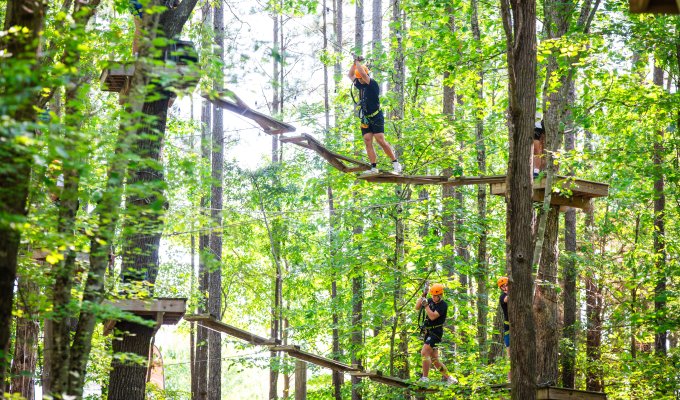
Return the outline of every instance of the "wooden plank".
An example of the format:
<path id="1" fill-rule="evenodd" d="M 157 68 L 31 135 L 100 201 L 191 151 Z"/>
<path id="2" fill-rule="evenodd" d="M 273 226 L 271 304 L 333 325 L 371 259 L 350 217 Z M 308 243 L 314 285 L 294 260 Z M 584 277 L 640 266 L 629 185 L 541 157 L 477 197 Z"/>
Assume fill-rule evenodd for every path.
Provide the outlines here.
<path id="1" fill-rule="evenodd" d="M 569 190 L 575 195 L 579 195 L 583 197 L 603 197 L 608 196 L 609 185 L 604 183 L 597 182 L 580 179 L 574 179 L 563 176 L 556 176 L 553 182 L 553 188 L 563 188 Z M 539 181 L 534 182 L 534 189 L 545 189 L 546 178 L 543 178 Z"/>
<path id="2" fill-rule="evenodd" d="M 318 148 L 337 159 L 351 163 L 356 165 L 360 167 L 365 167 L 366 169 L 370 169 L 370 164 L 353 158 L 336 153 L 326 148 L 322 143 L 317 140 L 312 136 L 308 134 L 302 134 L 307 139 L 308 143 L 311 147 L 314 150 Z"/>
<path id="3" fill-rule="evenodd" d="M 592 202 L 590 198 L 586 198 L 579 196 L 575 196 L 567 197 L 560 195 L 554 192 L 551 196 L 550 204 L 553 205 L 563 207 L 570 207 L 579 208 L 585 210 L 590 210 L 592 207 Z M 543 202 L 545 190 L 543 189 L 535 189 L 533 192 L 532 199 L 534 202 L 541 203 Z"/>
<path id="4" fill-rule="evenodd" d="M 123 299 L 111 301 L 107 301 L 107 303 L 124 311 L 127 311 L 136 314 L 154 314 L 158 312 L 185 314 L 187 298 L 154 298 L 152 299 Z"/>
<path id="5" fill-rule="evenodd" d="M 537 388 L 537 400 L 606 400 L 606 393 L 585 391 L 563 388 L 553 387 Z"/>
<path id="6" fill-rule="evenodd" d="M 485 184 L 489 184 L 505 182 L 507 176 L 503 175 L 491 175 L 489 176 L 475 176 L 467 177 L 463 176 L 459 177 L 453 177 L 449 178 L 445 184 L 455 186 L 470 185 Z"/>
<path id="7" fill-rule="evenodd" d="M 382 171 L 378 174 L 364 175 L 360 175 L 356 178 L 374 183 L 385 183 L 408 184 L 433 184 L 437 185 L 447 183 L 448 178 L 444 176 L 428 176 L 406 175 L 399 175 L 386 171 Z"/>
<path id="8" fill-rule="evenodd" d="M 277 120 L 272 117 L 254 110 L 249 107 L 242 102 L 229 99 L 225 93 L 220 93 L 214 94 L 204 93 L 202 96 L 217 106 L 233 112 L 255 121 L 266 133 L 274 135 L 296 131 L 296 127 L 281 121 Z"/>
<path id="9" fill-rule="evenodd" d="M 359 369 L 340 362 L 335 360 L 320 356 L 301 350 L 299 346 L 289 345 L 285 345 L 283 346 L 271 346 L 269 350 L 286 352 L 290 356 L 324 367 L 334 370 L 340 371 L 344 373 L 349 373 L 355 371 L 359 371 Z"/>
<path id="10" fill-rule="evenodd" d="M 278 344 L 281 342 L 262 337 L 233 326 L 221 322 L 211 315 L 207 314 L 202 314 L 200 315 L 189 315 L 185 316 L 185 320 L 192 322 L 195 322 L 200 325 L 207 328 L 236 337 L 255 345 L 264 345 L 269 346 Z"/>

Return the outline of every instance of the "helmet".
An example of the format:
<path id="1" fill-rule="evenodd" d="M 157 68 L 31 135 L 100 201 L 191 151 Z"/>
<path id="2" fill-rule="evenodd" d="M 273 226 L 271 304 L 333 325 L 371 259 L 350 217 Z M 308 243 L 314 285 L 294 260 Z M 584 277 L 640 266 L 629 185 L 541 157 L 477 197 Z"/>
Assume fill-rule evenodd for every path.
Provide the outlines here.
<path id="1" fill-rule="evenodd" d="M 504 285 L 508 284 L 508 280 L 509 281 L 507 277 L 503 276 L 504 277 L 500 277 L 497 281 L 498 288 L 499 288 Z"/>
<path id="2" fill-rule="evenodd" d="M 361 77 L 361 75 L 357 68 L 356 70 L 355 68 L 355 77 L 358 79 L 362 78 Z M 368 73 L 369 75 L 370 71 L 366 66 L 362 66 L 362 67 L 367 75 Z"/>
<path id="3" fill-rule="evenodd" d="M 444 286 L 441 284 L 438 283 L 431 286 L 430 291 L 429 291 L 431 295 L 436 296 L 434 295 L 441 296 L 442 296 L 444 292 Z"/>

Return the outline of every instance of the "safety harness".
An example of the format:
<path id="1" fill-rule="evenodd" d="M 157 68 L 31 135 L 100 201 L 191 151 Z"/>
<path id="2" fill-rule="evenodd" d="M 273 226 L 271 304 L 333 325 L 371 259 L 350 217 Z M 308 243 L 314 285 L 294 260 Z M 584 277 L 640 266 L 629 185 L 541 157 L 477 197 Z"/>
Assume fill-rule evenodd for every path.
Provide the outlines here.
<path id="1" fill-rule="evenodd" d="M 354 91 L 350 87 L 350 94 L 355 106 L 355 115 L 361 119 L 362 128 L 367 128 L 370 122 L 370 119 L 376 116 L 381 110 L 379 107 L 375 112 L 368 114 L 366 108 L 364 92 L 364 89 L 359 89 L 359 101 L 357 101 L 354 95 Z M 356 87 L 355 83 L 359 79 L 355 78 L 352 87 Z"/>

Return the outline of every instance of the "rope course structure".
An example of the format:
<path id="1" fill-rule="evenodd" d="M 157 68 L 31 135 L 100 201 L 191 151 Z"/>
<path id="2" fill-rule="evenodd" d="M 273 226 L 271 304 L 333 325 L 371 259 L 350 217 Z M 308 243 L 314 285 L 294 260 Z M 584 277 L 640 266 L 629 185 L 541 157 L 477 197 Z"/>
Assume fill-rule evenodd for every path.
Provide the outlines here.
<path id="1" fill-rule="evenodd" d="M 379 371 L 366 371 L 352 365 L 347 364 L 302 350 L 300 346 L 292 345 L 281 345 L 280 341 L 262 337 L 233 326 L 224 323 L 218 320 L 214 316 L 207 314 L 201 314 L 197 315 L 185 315 L 184 320 L 191 322 L 195 322 L 199 325 L 217 332 L 224 333 L 241 339 L 253 345 L 259 345 L 268 346 L 271 351 L 284 352 L 290 356 L 316 365 L 354 376 L 368 378 L 372 380 L 389 386 L 421 392 L 437 392 L 437 387 L 423 387 L 414 382 L 395 377 L 385 375 Z"/>

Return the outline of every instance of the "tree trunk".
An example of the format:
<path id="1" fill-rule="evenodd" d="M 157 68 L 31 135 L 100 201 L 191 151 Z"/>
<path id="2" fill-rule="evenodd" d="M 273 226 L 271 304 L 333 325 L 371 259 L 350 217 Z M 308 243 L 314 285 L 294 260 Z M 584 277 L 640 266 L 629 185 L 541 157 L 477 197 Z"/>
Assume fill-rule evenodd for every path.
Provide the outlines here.
<path id="1" fill-rule="evenodd" d="M 208 305 L 208 312 L 220 319 L 222 318 L 222 278 L 221 274 L 222 260 L 222 245 L 223 165 L 224 139 L 223 112 L 222 108 L 213 106 L 212 115 L 211 202 L 211 215 L 212 227 L 209 242 L 211 257 L 214 262 L 209 270 Z M 221 364 L 221 333 L 211 330 L 208 333 L 208 400 L 221 400 L 221 377 L 222 373 Z M 214 50 L 216 59 L 220 62 L 224 63 L 224 23 L 222 3 L 218 2 L 214 5 L 213 16 L 213 27 L 215 34 Z M 223 74 L 219 74 L 213 82 L 213 89 L 217 92 L 221 92 L 223 88 Z"/>
<path id="2" fill-rule="evenodd" d="M 536 101 L 536 14 L 535 1 L 501 0 L 501 10 L 507 41 L 507 50 L 509 85 L 509 162 L 507 178 L 508 188 L 508 199 L 507 212 L 509 235 L 509 253 L 511 278 L 509 286 L 509 319 L 512 327 L 511 348 L 512 400 L 534 400 L 536 396 L 536 372 L 535 329 L 532 307 L 533 294 L 531 225 L 532 221 L 532 189 L 530 163 Z"/>
<path id="3" fill-rule="evenodd" d="M 209 332 L 207 328 L 199 325 L 197 330 L 196 347 L 196 359 L 198 360 L 196 364 L 196 392 L 194 400 L 207 400 L 208 396 L 208 363 L 209 355 L 208 336 Z M 199 293 L 202 295 L 208 293 L 210 285 L 210 275 L 208 266 L 210 258 L 210 253 L 209 244 L 210 240 L 209 233 L 203 230 L 199 237 L 199 267 L 198 271 L 199 283 Z M 201 159 L 205 166 L 211 163 L 211 123 L 212 107 L 209 101 L 203 100 L 202 104 L 201 125 Z M 201 210 L 207 210 L 210 205 L 209 197 L 204 194 L 201 198 Z M 208 312 L 207 299 L 201 298 L 199 305 L 199 313 L 204 313 Z"/>
<path id="4" fill-rule="evenodd" d="M 555 385 L 558 377 L 559 327 L 557 304 L 559 299 L 556 288 L 557 282 L 559 216 L 559 206 L 551 206 L 547 219 L 546 236 L 543 247 L 543 253 L 537 274 L 536 293 L 534 299 L 534 312 L 536 327 L 537 383 Z"/>
<path id="5" fill-rule="evenodd" d="M 306 379 L 307 381 L 307 363 L 301 360 L 296 359 L 295 364 L 295 400 L 306 400 L 307 392 Z"/>
<path id="6" fill-rule="evenodd" d="M 593 271 L 585 276 L 586 301 L 586 359 L 588 367 L 586 370 L 586 390 L 600 392 L 604 390 L 604 386 L 603 369 L 601 363 L 602 316 L 603 308 L 603 301 L 602 290 L 597 281 L 597 276 L 596 271 Z M 594 223 L 594 214 L 592 209 L 586 210 L 585 227 L 587 238 L 591 246 L 595 246 Z M 587 154 L 593 154 L 592 135 L 587 129 L 585 132 L 585 150 Z M 586 259 L 592 259 L 596 256 L 592 247 L 588 253 Z M 637 244 L 639 222 L 639 218 L 636 224 L 636 235 L 635 243 Z M 632 303 L 635 304 L 634 297 Z"/>
<path id="7" fill-rule="evenodd" d="M 654 171 L 654 227 L 653 236 L 655 257 L 654 262 L 656 281 L 654 292 L 655 297 L 654 306 L 656 327 L 655 338 L 655 353 L 661 356 L 666 356 L 668 331 L 665 327 L 666 321 L 666 310 L 667 282 L 665 236 L 665 207 L 664 178 L 664 134 L 663 130 L 659 130 L 654 137 L 654 151 L 653 155 Z M 653 80 L 655 85 L 663 87 L 664 71 L 655 63 L 653 74 Z M 664 396 L 669 394 L 663 391 L 657 391 L 657 394 Z"/>
<path id="8" fill-rule="evenodd" d="M 475 276 L 477 285 L 477 340 L 481 362 L 486 362 L 488 346 L 487 342 L 488 318 L 489 306 L 488 301 L 489 295 L 486 283 L 488 279 L 487 248 L 487 240 L 488 232 L 486 220 L 487 194 L 487 185 L 477 185 L 477 205 L 478 219 L 481 226 L 477 251 L 477 267 Z M 484 124 L 482 116 L 484 112 L 484 71 L 481 64 L 477 70 L 477 84 L 478 88 L 476 102 L 478 106 L 476 110 L 476 123 L 475 132 L 478 174 L 484 176 L 486 172 L 486 149 L 484 139 Z M 471 18 L 471 28 L 478 47 L 481 43 L 481 34 L 478 19 L 478 0 L 471 0 L 472 13 Z M 477 47 L 476 54 L 481 58 L 481 48 Z"/>
<path id="9" fill-rule="evenodd" d="M 38 285 L 25 276 L 20 276 L 18 282 L 18 288 L 17 295 L 18 297 L 17 308 L 22 311 L 21 316 L 16 317 L 16 329 L 14 351 L 11 372 L 12 378 L 10 384 L 10 392 L 19 394 L 27 400 L 34 400 L 35 396 L 34 389 L 34 379 L 36 374 L 36 370 L 38 351 L 38 344 L 39 322 L 38 315 L 34 311 L 34 305 L 28 302 L 39 293 Z"/>
<path id="10" fill-rule="evenodd" d="M 17 267 L 17 258 L 21 233 L 16 227 L 23 224 L 7 223 L 9 217 L 13 221 L 22 221 L 27 212 L 26 203 L 28 196 L 30 173 L 32 165 L 32 149 L 18 145 L 7 148 L 4 143 L 19 143 L 14 137 L 33 137 L 33 131 L 27 124 L 34 123 L 36 116 L 36 110 L 30 101 L 39 89 L 40 77 L 32 72 L 25 79 L 21 88 L 0 86 L 0 90 L 6 95 L 20 89 L 23 96 L 27 87 L 35 87 L 33 94 L 6 116 L 16 121 L 16 127 L 8 126 L 0 129 L 0 136 L 3 146 L 0 156 L 0 165 L 13 167 L 0 169 L 0 211 L 5 216 L 0 224 L 0 397 L 6 391 L 4 386 L 10 351 L 10 334 L 14 289 Z M 6 5 L 4 28 L 5 32 L 11 27 L 24 27 L 28 29 L 27 35 L 10 35 L 2 41 L 7 54 L 11 54 L 13 62 L 26 64 L 26 69 L 31 71 L 30 65 L 34 65 L 39 52 L 39 38 L 42 33 L 47 3 L 42 1 L 29 1 L 9 0 Z"/>
<path id="11" fill-rule="evenodd" d="M 126 361 L 115 358 L 112 363 L 113 369 L 110 376 L 110 380 L 116 382 L 124 382 L 125 384 L 109 385 L 108 400 L 144 400 L 145 396 L 146 378 L 148 365 L 139 363 L 132 361 Z M 136 355 L 145 359 L 149 358 L 151 344 L 150 339 L 154 333 L 154 328 L 127 321 L 121 321 L 116 324 L 116 330 L 124 333 L 125 340 L 117 339 L 113 341 L 113 348 L 114 354 L 127 353 L 131 353 Z"/>

